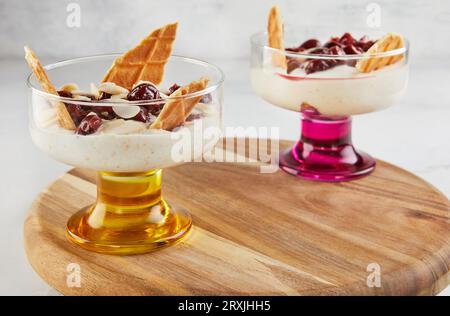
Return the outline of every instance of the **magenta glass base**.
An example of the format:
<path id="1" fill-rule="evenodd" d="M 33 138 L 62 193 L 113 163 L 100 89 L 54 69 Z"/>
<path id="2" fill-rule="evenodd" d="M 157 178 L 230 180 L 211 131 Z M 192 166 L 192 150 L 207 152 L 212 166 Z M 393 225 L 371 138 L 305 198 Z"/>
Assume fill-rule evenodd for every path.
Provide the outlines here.
<path id="1" fill-rule="evenodd" d="M 329 182 L 336 182 L 353 180 L 367 175 L 373 171 L 375 167 L 375 160 L 370 156 L 362 152 L 357 151 L 352 145 L 351 136 L 351 117 L 328 117 L 312 114 L 308 114 L 302 113 L 301 138 L 294 147 L 280 154 L 280 168 L 289 173 L 306 179 Z"/>

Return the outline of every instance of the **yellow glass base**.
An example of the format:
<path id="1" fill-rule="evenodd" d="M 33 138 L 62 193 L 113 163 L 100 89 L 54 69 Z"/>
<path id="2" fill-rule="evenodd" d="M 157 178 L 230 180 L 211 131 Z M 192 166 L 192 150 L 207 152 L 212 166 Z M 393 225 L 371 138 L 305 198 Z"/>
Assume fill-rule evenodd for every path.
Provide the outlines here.
<path id="1" fill-rule="evenodd" d="M 72 216 L 67 223 L 67 236 L 73 242 L 86 249 L 97 252 L 120 255 L 138 254 L 152 251 L 162 247 L 173 245 L 188 233 L 192 225 L 190 214 L 182 209 L 175 209 L 169 206 L 161 197 L 161 180 L 162 170 L 154 170 L 143 173 L 117 173 L 99 172 L 97 184 L 98 193 L 97 200 L 94 205 L 80 211 Z"/>

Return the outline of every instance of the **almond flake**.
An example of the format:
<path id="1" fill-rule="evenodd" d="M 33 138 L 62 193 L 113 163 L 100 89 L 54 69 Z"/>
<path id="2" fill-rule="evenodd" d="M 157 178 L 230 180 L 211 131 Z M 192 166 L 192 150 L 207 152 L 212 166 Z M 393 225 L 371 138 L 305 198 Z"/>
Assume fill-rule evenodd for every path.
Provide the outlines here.
<path id="1" fill-rule="evenodd" d="M 90 101 L 92 100 L 88 97 L 84 95 L 74 95 L 73 99 L 83 101 Z"/>
<path id="2" fill-rule="evenodd" d="M 129 91 L 126 89 L 111 82 L 104 82 L 99 85 L 98 90 L 102 92 L 107 93 L 113 95 L 122 94 L 126 93 L 127 95 Z"/>
<path id="3" fill-rule="evenodd" d="M 140 111 L 140 107 L 139 106 L 135 106 L 129 105 L 131 106 L 120 105 L 122 106 L 114 106 L 112 107 L 114 112 L 120 117 L 126 119 L 132 118 L 136 116 L 139 112 Z"/>
<path id="4" fill-rule="evenodd" d="M 128 95 L 128 93 L 123 93 L 121 94 L 116 94 L 111 96 L 110 99 L 110 100 L 127 101 L 126 99 Z"/>
<path id="5" fill-rule="evenodd" d="M 97 87 L 94 83 L 90 83 L 90 93 L 95 96 L 96 99 L 99 99 L 100 97 L 100 92 Z"/>
<path id="6" fill-rule="evenodd" d="M 69 84 L 64 84 L 64 85 L 60 87 L 60 91 L 69 92 L 71 93 L 72 91 L 79 90 L 79 86 L 75 83 L 67 83 Z"/>

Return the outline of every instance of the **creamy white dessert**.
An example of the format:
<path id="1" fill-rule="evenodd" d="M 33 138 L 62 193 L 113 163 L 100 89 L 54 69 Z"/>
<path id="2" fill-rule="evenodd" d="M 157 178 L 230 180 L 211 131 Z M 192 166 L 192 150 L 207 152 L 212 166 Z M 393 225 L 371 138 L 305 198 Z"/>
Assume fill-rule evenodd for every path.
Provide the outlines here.
<path id="1" fill-rule="evenodd" d="M 405 91 L 407 84 L 409 67 L 403 62 L 399 62 L 368 73 L 360 73 L 353 67 L 342 65 L 323 71 L 307 74 L 299 68 L 287 75 L 285 69 L 273 68 L 268 60 L 264 67 L 251 69 L 251 82 L 256 93 L 269 102 L 277 106 L 294 111 L 300 111 L 302 103 L 312 106 L 324 115 L 340 115 L 347 116 L 372 112 L 384 109 L 396 103 Z"/>
<path id="2" fill-rule="evenodd" d="M 180 161 L 180 155 L 183 154 L 192 160 L 197 159 L 205 152 L 209 151 L 215 144 L 214 140 L 203 137 L 203 131 L 209 128 L 219 128 L 221 124 L 220 113 L 213 104 L 197 104 L 192 113 L 199 118 L 187 122 L 182 126 L 170 131 L 149 128 L 149 124 L 131 120 L 116 119 L 112 120 L 103 120 L 103 124 L 95 133 L 88 135 L 79 135 L 58 125 L 53 108 L 44 100 L 33 100 L 34 120 L 30 126 L 31 135 L 34 142 L 39 148 L 58 161 L 77 167 L 87 168 L 101 171 L 120 172 L 135 172 L 146 171 L 157 168 L 162 168 L 186 161 Z M 183 148 L 191 150 L 187 154 L 178 152 Z"/>

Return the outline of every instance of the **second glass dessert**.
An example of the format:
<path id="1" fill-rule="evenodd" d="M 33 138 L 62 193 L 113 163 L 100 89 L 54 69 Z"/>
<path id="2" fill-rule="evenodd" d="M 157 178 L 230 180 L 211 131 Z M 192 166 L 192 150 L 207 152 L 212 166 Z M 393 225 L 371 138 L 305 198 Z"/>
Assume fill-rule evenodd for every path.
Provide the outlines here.
<path id="1" fill-rule="evenodd" d="M 351 33 L 339 33 L 335 30 L 302 27 L 278 26 L 285 49 L 271 47 L 270 42 L 271 19 L 269 17 L 269 32 L 255 34 L 251 39 L 251 82 L 256 93 L 271 104 L 300 113 L 301 117 L 301 137 L 295 146 L 280 155 L 280 167 L 287 172 L 307 179 L 331 182 L 351 180 L 369 174 L 375 168 L 375 160 L 369 155 L 358 150 L 353 146 L 351 136 L 351 116 L 382 110 L 397 103 L 406 89 L 408 76 L 408 41 L 394 34 L 385 35 L 368 30 Z"/>

